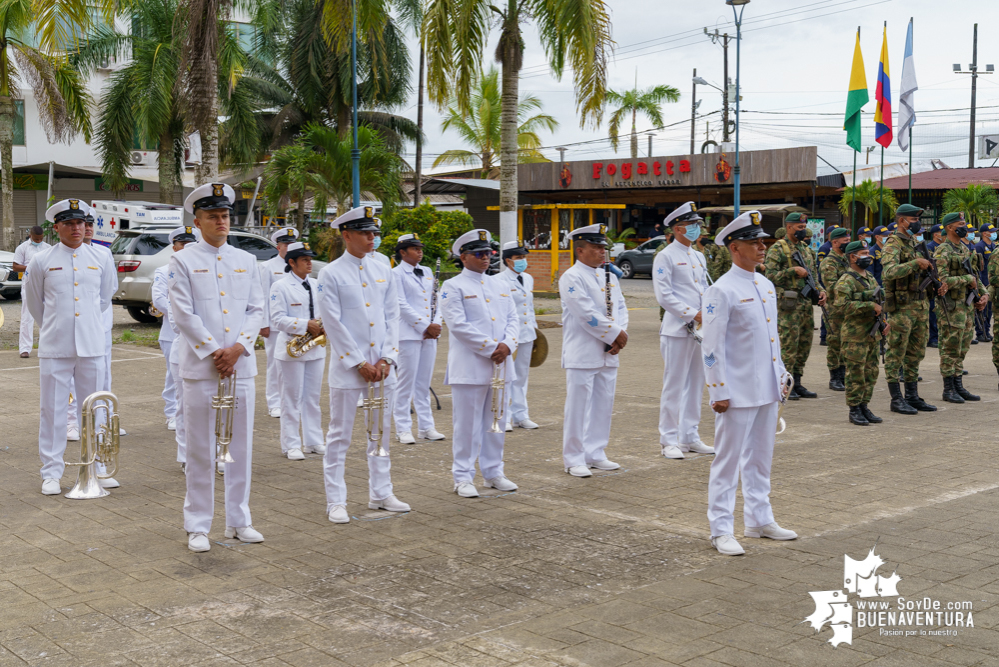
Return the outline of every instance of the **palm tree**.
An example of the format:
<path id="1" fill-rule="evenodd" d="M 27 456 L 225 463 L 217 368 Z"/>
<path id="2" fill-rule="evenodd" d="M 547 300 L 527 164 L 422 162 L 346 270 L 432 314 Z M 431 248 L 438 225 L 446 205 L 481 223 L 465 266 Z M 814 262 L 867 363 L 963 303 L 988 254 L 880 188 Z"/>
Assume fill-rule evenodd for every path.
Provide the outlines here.
<path id="1" fill-rule="evenodd" d="M 991 186 L 983 184 L 969 184 L 965 189 L 950 189 L 944 194 L 943 205 L 945 213 L 958 212 L 963 212 L 967 220 L 973 224 L 976 228 L 988 221 L 993 219 L 999 209 L 999 196 Z"/>
<path id="2" fill-rule="evenodd" d="M 412 31 L 417 37 L 421 37 L 418 64 L 417 121 L 417 127 L 419 134 L 416 140 L 414 167 L 414 180 L 413 203 L 414 208 L 419 206 L 422 198 L 422 146 L 424 103 L 425 73 L 425 49 L 421 34 L 426 0 L 396 0 L 396 7 L 399 13 L 400 21 Z"/>
<path id="3" fill-rule="evenodd" d="M 2 182 L 2 248 L 12 252 L 16 244 L 14 235 L 12 145 L 16 111 L 13 99 L 20 95 L 19 84 L 22 80 L 31 88 L 47 138 L 50 143 L 68 143 L 80 132 L 88 143 L 93 132 L 89 112 L 91 98 L 78 72 L 71 65 L 65 53 L 67 47 L 72 48 L 74 42 L 68 38 L 61 42 L 61 50 L 36 48 L 30 44 L 30 33 L 37 25 L 44 45 L 61 36 L 66 37 L 64 28 L 55 32 L 54 7 L 47 2 L 41 2 L 38 7 L 33 6 L 32 0 L 3 0 L 0 4 L 0 178 Z M 71 1 L 54 3 L 69 16 L 75 16 L 80 7 L 87 8 Z M 89 15 L 80 21 L 89 21 Z"/>
<path id="4" fill-rule="evenodd" d="M 567 67 L 571 69 L 581 126 L 600 124 L 606 92 L 606 74 L 609 52 L 613 44 L 610 34 L 610 17 L 606 0 L 430 0 L 423 24 L 423 45 L 434 47 L 428 50 L 428 90 L 431 101 L 442 107 L 453 98 L 457 100 L 463 112 L 468 114 L 472 89 L 483 68 L 486 47 L 494 24 L 500 28 L 495 57 L 502 67 L 500 224 L 502 242 L 516 237 L 518 192 L 517 176 L 519 79 L 526 44 L 522 32 L 523 24 L 533 21 L 552 72 L 559 79 Z"/>
<path id="5" fill-rule="evenodd" d="M 461 112 L 461 106 L 455 98 L 451 100 L 441 125 L 442 131 L 455 130 L 466 144 L 473 146 L 475 150 L 452 149 L 443 153 L 435 160 L 433 167 L 450 164 L 472 165 L 481 164 L 483 179 L 491 176 L 496 168 L 500 143 L 501 97 L 497 70 L 491 67 L 487 73 L 478 80 L 469 100 L 470 114 L 466 115 Z M 543 129 L 554 132 L 559 125 L 557 120 L 546 114 L 540 113 L 542 106 L 540 99 L 532 95 L 521 98 L 518 106 L 518 130 L 517 139 L 519 152 L 515 155 L 519 163 L 531 163 L 548 161 L 539 150 L 542 143 L 537 131 Z"/>
<path id="6" fill-rule="evenodd" d="M 660 85 L 641 90 L 637 86 L 637 73 L 635 89 L 622 92 L 608 90 L 606 96 L 607 102 L 618 107 L 609 118 L 609 131 L 612 148 L 618 150 L 621 123 L 629 112 L 631 116 L 631 159 L 638 159 L 638 149 L 637 116 L 639 112 L 643 113 L 655 127 L 664 125 L 660 106 L 667 102 L 674 103 L 680 100 L 680 92 L 677 88 L 667 85 Z"/>
<path id="7" fill-rule="evenodd" d="M 893 190 L 883 189 L 874 181 L 867 179 L 856 186 L 856 204 L 864 206 L 864 226 L 871 228 L 875 218 L 881 209 L 883 195 L 884 221 L 890 221 L 899 205 L 898 201 Z M 853 186 L 849 186 L 844 189 L 838 206 L 841 213 L 845 218 L 849 219 L 852 207 L 854 192 Z M 851 219 L 851 223 L 856 231 L 857 227 Z"/>

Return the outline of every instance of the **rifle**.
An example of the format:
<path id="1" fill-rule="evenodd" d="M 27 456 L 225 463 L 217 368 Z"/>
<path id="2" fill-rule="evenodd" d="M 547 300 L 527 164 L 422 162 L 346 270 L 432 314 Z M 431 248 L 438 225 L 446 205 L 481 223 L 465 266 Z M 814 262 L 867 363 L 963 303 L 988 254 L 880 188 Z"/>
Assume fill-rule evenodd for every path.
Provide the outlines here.
<path id="1" fill-rule="evenodd" d="M 976 322 L 982 331 L 988 331 L 983 312 L 977 308 L 977 301 L 982 298 L 982 293 L 979 287 L 980 281 L 980 276 L 974 272 L 970 262 L 970 257 L 965 257 L 962 263 L 962 265 L 967 275 L 975 277 L 975 287 L 968 287 L 968 295 L 965 304 L 974 306 L 973 314 Z"/>
<path id="2" fill-rule="evenodd" d="M 802 297 L 807 298 L 811 301 L 812 305 L 819 305 L 820 295 L 813 276 L 809 268 L 801 256 L 800 251 L 796 250 L 791 254 L 791 259 L 799 266 L 806 270 L 805 285 L 800 293 Z M 821 305 L 822 316 L 828 327 L 829 317 L 828 312 L 825 306 Z"/>
<path id="3" fill-rule="evenodd" d="M 885 334 L 884 332 L 887 327 L 887 322 L 885 313 L 883 308 L 884 300 L 884 293 L 880 285 L 877 285 L 874 290 L 873 299 L 875 303 L 882 306 L 882 310 L 880 314 L 875 316 L 875 321 L 873 326 L 869 333 L 872 338 L 878 339 L 878 334 L 880 334 L 879 342 L 879 355 L 884 365 L 885 361 Z"/>
<path id="4" fill-rule="evenodd" d="M 943 284 L 939 277 L 937 266 L 935 260 L 930 253 L 925 241 L 916 246 L 915 249 L 920 256 L 930 262 L 931 268 L 925 272 L 926 276 L 917 289 L 918 292 L 922 292 L 928 288 L 932 289 L 935 295 Z M 949 317 L 949 313 L 946 306 L 946 301 L 949 297 L 945 294 L 941 298 L 943 305 L 943 310 L 947 321 L 947 325 L 950 326 Z"/>

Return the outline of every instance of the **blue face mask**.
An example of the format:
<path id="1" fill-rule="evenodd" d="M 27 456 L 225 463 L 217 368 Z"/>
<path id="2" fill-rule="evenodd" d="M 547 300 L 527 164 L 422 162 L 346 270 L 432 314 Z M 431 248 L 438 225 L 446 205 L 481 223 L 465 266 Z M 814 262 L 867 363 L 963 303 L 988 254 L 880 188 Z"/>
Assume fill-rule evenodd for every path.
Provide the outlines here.
<path id="1" fill-rule="evenodd" d="M 919 243 L 923 242 L 924 238 L 922 234 L 919 234 L 915 236 L 915 240 L 918 244 Z"/>
<path id="2" fill-rule="evenodd" d="M 376 250 L 380 247 L 381 243 L 381 237 L 376 235 L 374 238 L 374 249 Z"/>
<path id="3" fill-rule="evenodd" d="M 996 240 L 997 236 L 998 235 L 994 232 L 989 234 L 989 240 L 993 242 Z"/>
<path id="4" fill-rule="evenodd" d="M 967 236 L 969 243 L 975 243 L 976 239 L 976 238 L 975 234 L 971 233 L 970 232 Z"/>
<path id="5" fill-rule="evenodd" d="M 683 235 L 686 239 L 693 243 L 701 236 L 701 228 L 699 224 L 689 224 L 685 226 L 685 231 Z"/>
<path id="6" fill-rule="evenodd" d="M 526 259 L 516 259 L 513 263 L 513 270 L 517 273 L 522 273 L 527 269 L 528 263 Z"/>
<path id="7" fill-rule="evenodd" d="M 41 245 L 41 242 L 36 242 L 32 240 L 31 242 L 32 246 L 33 246 L 37 247 Z"/>

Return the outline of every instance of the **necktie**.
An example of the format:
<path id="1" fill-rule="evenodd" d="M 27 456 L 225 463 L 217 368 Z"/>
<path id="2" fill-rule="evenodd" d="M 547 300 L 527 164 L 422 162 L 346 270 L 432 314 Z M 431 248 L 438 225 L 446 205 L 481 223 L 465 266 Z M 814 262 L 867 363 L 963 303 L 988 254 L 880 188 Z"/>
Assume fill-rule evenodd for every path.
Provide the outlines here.
<path id="1" fill-rule="evenodd" d="M 518 282 L 523 286 L 524 284 L 523 277 L 520 275 L 518 275 L 517 278 Z"/>
<path id="2" fill-rule="evenodd" d="M 418 267 L 414 268 L 413 273 L 417 276 L 422 278 L 423 276 L 423 272 L 422 268 Z"/>
<path id="3" fill-rule="evenodd" d="M 302 284 L 305 289 L 308 293 L 309 297 L 309 318 L 310 320 L 314 319 L 314 307 L 313 296 L 309 282 L 306 279 Z"/>

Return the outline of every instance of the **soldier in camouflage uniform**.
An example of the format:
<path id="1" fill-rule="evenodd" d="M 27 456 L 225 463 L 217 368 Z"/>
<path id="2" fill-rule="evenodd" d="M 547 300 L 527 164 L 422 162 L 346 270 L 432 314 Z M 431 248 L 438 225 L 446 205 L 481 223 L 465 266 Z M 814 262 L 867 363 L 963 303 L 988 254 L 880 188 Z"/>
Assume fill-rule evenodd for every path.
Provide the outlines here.
<path id="1" fill-rule="evenodd" d="M 777 288 L 778 306 L 778 327 L 782 353 L 786 368 L 794 377 L 794 385 L 789 398 L 815 398 L 816 394 L 801 386 L 801 376 L 812 345 L 814 322 L 813 306 L 809 298 L 800 296 L 809 271 L 817 284 L 817 273 L 814 253 L 805 241 L 806 215 L 795 212 L 788 215 L 785 221 L 787 236 L 771 246 L 767 253 L 765 263 L 765 274 Z M 799 252 L 808 269 L 796 264 L 791 258 L 795 251 Z M 819 305 L 825 305 L 826 293 L 820 290 Z"/>
<path id="2" fill-rule="evenodd" d="M 896 211 L 896 230 L 886 241 L 882 249 L 882 277 L 885 294 L 885 311 L 892 325 L 885 358 L 885 371 L 891 398 L 890 410 L 902 414 L 913 415 L 921 411 L 935 411 L 937 407 L 927 404 L 918 394 L 918 367 L 924 357 L 929 328 L 928 288 L 918 290 L 932 264 L 916 253 L 916 236 L 921 230 L 919 219 L 924 210 L 909 204 L 902 204 Z M 903 372 L 905 393 L 903 397 L 898 379 Z"/>
<path id="3" fill-rule="evenodd" d="M 970 290 L 978 286 L 975 258 L 976 253 L 970 251 L 963 241 L 969 231 L 963 213 L 951 213 L 944 216 L 942 224 L 946 233 L 946 240 L 936 248 L 934 255 L 940 280 L 943 284 L 938 291 L 939 297 L 936 301 L 938 316 L 940 367 L 944 380 L 943 400 L 954 403 L 980 400 L 979 396 L 970 393 L 964 388 L 962 379 L 963 361 L 969 349 L 974 331 L 974 311 L 983 309 L 989 298 L 986 293 L 976 302 L 968 305 L 967 300 Z M 970 259 L 972 271 L 968 271 L 963 264 Z"/>
<path id="4" fill-rule="evenodd" d="M 835 302 L 843 314 L 843 323 L 840 330 L 841 348 L 846 367 L 846 401 L 849 408 L 849 421 L 856 425 L 868 425 L 872 423 L 881 423 L 882 419 L 873 414 L 868 407 L 879 374 L 878 353 L 879 347 L 878 340 L 870 334 L 877 318 L 882 313 L 881 298 L 881 289 L 868 269 L 874 260 L 870 257 L 870 250 L 859 241 L 853 241 L 846 246 L 846 253 L 850 266 L 835 284 Z"/>
<path id="5" fill-rule="evenodd" d="M 988 262 L 987 272 L 989 283 L 987 290 L 991 302 L 995 302 L 997 290 L 999 290 L 999 258 Z M 993 319 L 992 357 L 993 363 L 999 373 L 999 314 Z"/>
<path id="6" fill-rule="evenodd" d="M 843 251 L 850 240 L 850 230 L 838 227 L 830 232 L 830 248 L 825 257 L 821 260 L 819 269 L 823 284 L 827 290 L 827 306 L 828 318 L 825 318 L 827 349 L 827 365 L 830 375 L 829 388 L 835 391 L 845 391 L 845 366 L 841 360 L 839 331 L 842 323 L 842 311 L 835 302 L 835 294 L 833 290 L 841 275 L 850 267 Z"/>
<path id="7" fill-rule="evenodd" d="M 776 231 L 774 235 L 774 240 L 780 240 L 786 237 L 786 229 L 783 227 L 779 227 Z"/>
<path id="8" fill-rule="evenodd" d="M 714 248 L 712 256 L 709 261 L 707 269 L 712 282 L 716 281 L 730 269 L 732 265 L 732 260 L 729 251 L 726 247 L 719 246 L 712 244 Z"/>

